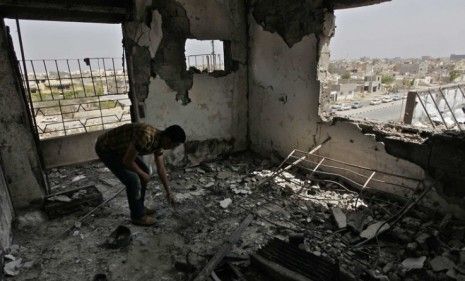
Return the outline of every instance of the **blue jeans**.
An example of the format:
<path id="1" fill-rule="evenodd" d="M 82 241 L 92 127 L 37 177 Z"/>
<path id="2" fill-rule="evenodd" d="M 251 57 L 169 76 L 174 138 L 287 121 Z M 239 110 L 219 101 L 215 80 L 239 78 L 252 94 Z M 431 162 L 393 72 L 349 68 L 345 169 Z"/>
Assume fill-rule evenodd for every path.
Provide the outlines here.
<path id="1" fill-rule="evenodd" d="M 96 149 L 97 154 L 102 162 L 107 166 L 110 170 L 126 187 L 126 191 L 131 215 L 131 219 L 136 219 L 141 218 L 144 214 L 144 202 L 145 196 L 146 186 L 141 184 L 140 176 L 136 173 L 127 169 L 122 162 L 122 156 L 117 156 L 111 153 L 101 153 Z M 135 161 L 140 168 L 147 173 L 149 173 L 149 168 L 144 162 L 140 156 L 137 156 Z"/>

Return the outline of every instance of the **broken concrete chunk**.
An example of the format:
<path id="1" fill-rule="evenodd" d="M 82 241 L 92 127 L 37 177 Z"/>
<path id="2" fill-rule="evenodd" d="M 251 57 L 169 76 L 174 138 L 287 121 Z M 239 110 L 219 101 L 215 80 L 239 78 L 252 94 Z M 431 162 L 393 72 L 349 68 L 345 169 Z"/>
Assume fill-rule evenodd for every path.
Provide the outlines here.
<path id="1" fill-rule="evenodd" d="M 19 274 L 19 270 L 21 266 L 21 263 L 22 259 L 20 258 L 13 261 L 9 262 L 4 265 L 4 273 L 8 276 L 15 276 Z"/>
<path id="2" fill-rule="evenodd" d="M 420 269 L 423 268 L 424 264 L 424 263 L 426 260 L 426 256 L 420 256 L 422 257 L 414 258 L 409 258 L 405 259 L 402 263 L 402 267 L 403 267 L 408 270 L 416 269 Z"/>
<path id="3" fill-rule="evenodd" d="M 457 275 L 458 275 L 457 271 L 453 268 L 449 269 L 446 273 L 446 277 L 447 276 L 450 278 L 455 280 L 456 278 L 457 280 Z"/>
<path id="4" fill-rule="evenodd" d="M 65 195 L 56 195 L 58 196 L 54 196 L 48 199 L 50 201 L 67 202 L 71 202 L 72 200 L 71 198 Z"/>
<path id="5" fill-rule="evenodd" d="M 221 201 L 220 202 L 220 206 L 225 209 L 229 207 L 229 206 L 232 202 L 232 200 L 233 199 L 227 198 Z"/>
<path id="6" fill-rule="evenodd" d="M 24 262 L 26 263 L 22 264 L 21 268 L 29 269 L 33 267 L 34 265 L 34 261 L 30 261 L 28 262 Z"/>
<path id="7" fill-rule="evenodd" d="M 387 230 L 390 228 L 389 224 L 383 221 L 379 221 L 368 226 L 365 230 L 360 233 L 360 237 L 368 239 L 374 238 L 377 234 L 378 235 Z"/>
<path id="8" fill-rule="evenodd" d="M 443 256 L 438 256 L 430 260 L 430 264 L 433 270 L 433 271 L 437 272 L 454 268 L 455 264 L 454 262 L 447 258 Z"/>
<path id="9" fill-rule="evenodd" d="M 4 256 L 5 260 L 13 261 L 17 259 L 11 254 L 6 255 Z"/>
<path id="10" fill-rule="evenodd" d="M 230 172 L 224 171 L 220 171 L 219 173 L 218 171 L 217 177 L 216 175 L 217 179 L 224 180 L 233 176 L 234 175 Z"/>
<path id="11" fill-rule="evenodd" d="M 86 176 L 84 175 L 80 175 L 75 177 L 72 179 L 72 182 L 76 182 L 86 178 Z"/>
<path id="12" fill-rule="evenodd" d="M 339 229 L 344 228 L 347 226 L 347 219 L 345 213 L 339 208 L 332 208 L 332 214 L 335 221 Z"/>

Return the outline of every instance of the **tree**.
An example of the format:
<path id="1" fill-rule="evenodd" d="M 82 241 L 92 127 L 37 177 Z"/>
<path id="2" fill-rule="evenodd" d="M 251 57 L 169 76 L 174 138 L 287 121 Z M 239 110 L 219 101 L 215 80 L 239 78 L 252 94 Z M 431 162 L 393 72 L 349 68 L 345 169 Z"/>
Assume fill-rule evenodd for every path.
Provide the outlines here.
<path id="1" fill-rule="evenodd" d="M 383 75 L 381 81 L 384 84 L 390 84 L 394 82 L 394 77 L 393 77 L 390 75 Z"/>
<path id="2" fill-rule="evenodd" d="M 350 79 L 351 76 L 350 73 L 345 73 L 340 77 L 343 79 Z"/>
<path id="3" fill-rule="evenodd" d="M 451 72 L 450 70 L 449 77 L 450 82 L 454 82 L 457 78 L 461 76 L 461 72 L 457 70 L 452 70 Z"/>

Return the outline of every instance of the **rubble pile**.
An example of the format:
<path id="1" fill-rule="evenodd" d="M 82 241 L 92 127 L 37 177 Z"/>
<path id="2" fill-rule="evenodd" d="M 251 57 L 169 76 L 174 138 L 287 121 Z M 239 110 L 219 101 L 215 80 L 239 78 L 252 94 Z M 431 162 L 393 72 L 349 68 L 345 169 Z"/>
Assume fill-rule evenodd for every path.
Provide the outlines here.
<path id="1" fill-rule="evenodd" d="M 196 275 L 246 216 L 251 213 L 256 217 L 243 232 L 238 242 L 226 256 L 247 276 L 250 265 L 249 257 L 275 238 L 292 242 L 313 255 L 334 261 L 347 276 L 354 280 L 465 280 L 465 224 L 449 216 L 443 217 L 421 207 L 414 207 L 394 223 L 392 222 L 406 204 L 382 198 L 359 194 L 334 180 L 312 179 L 306 174 L 290 170 L 270 179 L 276 165 L 247 153 L 193 167 L 170 170 L 170 180 L 177 202 L 176 210 L 169 209 L 163 190 L 156 179 L 149 184 L 145 204 L 155 209 L 157 224 L 152 229 L 130 225 L 125 194 L 119 196 L 64 238 L 58 238 L 65 228 L 73 225 L 86 210 L 45 222 L 15 234 L 16 244 L 21 246 L 20 253 L 12 254 L 14 259 L 6 261 L 4 271 L 16 276 L 14 280 L 92 280 L 95 274 L 105 274 L 109 279 L 136 280 L 147 278 L 154 280 L 186 280 Z M 106 199 L 122 185 L 100 162 L 85 165 L 51 170 L 49 176 L 56 192 L 87 184 L 94 184 Z M 118 225 L 126 227 L 132 238 L 124 250 L 102 247 Z M 23 261 L 32 262 L 32 266 L 26 269 Z"/>

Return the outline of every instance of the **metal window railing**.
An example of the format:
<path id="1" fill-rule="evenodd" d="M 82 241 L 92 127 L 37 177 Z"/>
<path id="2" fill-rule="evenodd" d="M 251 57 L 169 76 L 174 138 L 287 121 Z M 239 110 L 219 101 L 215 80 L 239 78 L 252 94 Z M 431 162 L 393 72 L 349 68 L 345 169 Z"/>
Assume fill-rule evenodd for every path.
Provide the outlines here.
<path id="1" fill-rule="evenodd" d="M 192 55 L 186 56 L 186 63 L 187 69 L 193 67 L 197 69 L 202 72 L 204 71 L 211 72 L 221 70 L 225 70 L 224 65 L 224 59 L 222 55 L 220 54 L 202 54 L 198 55 Z"/>
<path id="2" fill-rule="evenodd" d="M 25 88 L 30 91 L 29 104 L 33 114 L 40 139 L 83 133 L 111 128 L 131 121 L 130 114 L 129 83 L 124 58 L 87 58 L 83 59 L 54 59 L 26 60 L 27 80 L 24 74 L 24 70 L 20 67 Z"/>
<path id="3" fill-rule="evenodd" d="M 465 128 L 465 84 L 456 84 L 434 88 L 412 91 L 408 93 L 406 106 L 404 116 L 404 123 L 419 127 L 430 127 L 445 130 L 455 130 L 463 132 Z"/>

